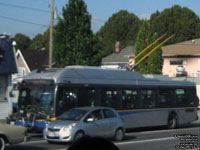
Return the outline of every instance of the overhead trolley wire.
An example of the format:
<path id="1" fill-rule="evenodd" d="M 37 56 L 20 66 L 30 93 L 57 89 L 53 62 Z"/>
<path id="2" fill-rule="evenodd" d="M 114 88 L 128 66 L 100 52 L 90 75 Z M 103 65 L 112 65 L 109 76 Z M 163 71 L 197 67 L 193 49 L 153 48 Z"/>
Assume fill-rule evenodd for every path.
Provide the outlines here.
<path id="1" fill-rule="evenodd" d="M 48 25 L 40 24 L 32 22 L 22 20 L 8 17 L 2 16 L 0 14 L 0 18 L 2 18 L 10 20 L 19 22 L 24 23 L 35 25 L 44 27 L 48 27 Z"/>
<path id="2" fill-rule="evenodd" d="M 9 6 L 10 7 L 21 8 L 31 10 L 38 11 L 46 13 L 50 13 L 50 11 L 49 10 L 45 10 L 41 9 L 28 7 L 24 6 L 16 5 L 6 3 L 0 2 L 0 5 Z"/>

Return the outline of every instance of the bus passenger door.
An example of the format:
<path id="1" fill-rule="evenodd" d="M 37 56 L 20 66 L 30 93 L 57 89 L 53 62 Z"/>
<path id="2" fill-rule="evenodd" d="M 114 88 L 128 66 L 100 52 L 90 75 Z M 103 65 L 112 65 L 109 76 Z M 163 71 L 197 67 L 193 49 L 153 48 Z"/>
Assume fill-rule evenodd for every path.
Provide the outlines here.
<path id="1" fill-rule="evenodd" d="M 66 111 L 67 111 L 72 108 L 76 107 L 77 103 L 77 92 L 76 88 L 60 87 L 59 86 L 58 93 L 58 97 L 56 103 L 56 114 L 57 116 L 61 114 Z"/>
<path id="2" fill-rule="evenodd" d="M 156 121 L 158 125 L 166 125 L 168 120 L 169 111 L 170 113 L 171 109 L 169 108 L 174 108 L 175 102 L 175 100 L 173 90 L 172 90 L 168 88 L 161 88 L 158 90 L 157 107 L 158 110 L 156 114 L 157 121 Z"/>

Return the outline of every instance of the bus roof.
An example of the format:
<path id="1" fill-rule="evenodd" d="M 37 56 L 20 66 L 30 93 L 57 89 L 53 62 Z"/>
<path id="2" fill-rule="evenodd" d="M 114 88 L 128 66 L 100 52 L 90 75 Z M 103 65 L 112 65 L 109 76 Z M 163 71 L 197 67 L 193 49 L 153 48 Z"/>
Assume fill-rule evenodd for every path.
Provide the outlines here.
<path id="1" fill-rule="evenodd" d="M 194 86 L 195 84 L 191 82 L 185 81 L 175 81 L 166 76 L 156 75 L 144 75 L 144 76 L 139 73 L 135 71 L 130 71 L 118 69 L 104 69 L 99 67 L 79 66 L 67 66 L 67 67 L 60 69 L 55 69 L 50 71 L 44 70 L 46 71 L 34 71 L 25 77 L 24 81 L 30 79 L 54 79 L 55 83 L 73 84 L 100 85 L 128 85 L 126 86 L 133 85 L 144 85 L 151 86 L 155 85 L 160 86 Z"/>

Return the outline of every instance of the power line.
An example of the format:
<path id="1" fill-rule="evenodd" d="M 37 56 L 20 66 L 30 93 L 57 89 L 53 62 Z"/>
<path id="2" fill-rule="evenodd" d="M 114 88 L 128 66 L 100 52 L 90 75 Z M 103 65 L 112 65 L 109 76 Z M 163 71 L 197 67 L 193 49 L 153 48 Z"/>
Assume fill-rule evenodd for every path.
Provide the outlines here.
<path id="1" fill-rule="evenodd" d="M 15 7 L 20 8 L 31 10 L 43 12 L 48 13 L 50 13 L 50 11 L 36 8 L 33 8 L 24 6 L 9 4 L 0 2 L 0 5 L 9 6 L 9 7 L 13 7 L 17 8 Z"/>
<path id="2" fill-rule="evenodd" d="M 19 22 L 24 23 L 35 25 L 44 27 L 48 27 L 48 25 L 45 25 L 32 22 L 22 20 L 8 17 L 2 16 L 0 16 L 0 18 L 2 18 L 10 20 Z"/>

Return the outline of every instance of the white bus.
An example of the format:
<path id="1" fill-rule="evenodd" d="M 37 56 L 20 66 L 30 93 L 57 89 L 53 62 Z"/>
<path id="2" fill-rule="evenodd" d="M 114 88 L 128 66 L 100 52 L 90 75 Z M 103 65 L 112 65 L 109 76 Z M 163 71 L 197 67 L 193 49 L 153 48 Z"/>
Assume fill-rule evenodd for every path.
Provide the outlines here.
<path id="1" fill-rule="evenodd" d="M 50 71 L 35 71 L 25 77 L 19 87 L 18 112 L 12 115 L 10 119 L 16 121 L 16 123 L 36 128 L 43 128 L 48 121 L 55 119 L 59 115 L 72 108 L 82 106 L 104 106 L 111 107 L 117 110 L 122 117 L 125 123 L 127 129 L 132 128 L 156 126 L 161 126 L 166 125 L 170 128 L 175 128 L 179 125 L 191 122 L 198 119 L 197 114 L 198 99 L 196 93 L 196 87 L 194 83 L 186 81 L 175 81 L 163 76 L 143 76 L 137 72 L 113 69 L 103 69 L 96 67 L 69 66 L 64 68 Z"/>

